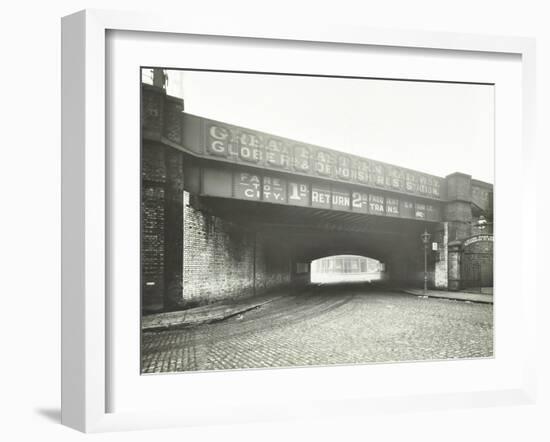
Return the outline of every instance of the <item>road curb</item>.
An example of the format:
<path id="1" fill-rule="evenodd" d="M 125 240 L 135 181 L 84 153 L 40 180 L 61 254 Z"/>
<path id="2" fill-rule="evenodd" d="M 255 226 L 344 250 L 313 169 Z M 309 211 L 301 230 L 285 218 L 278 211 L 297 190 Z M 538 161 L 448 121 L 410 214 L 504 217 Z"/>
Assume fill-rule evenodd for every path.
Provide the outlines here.
<path id="1" fill-rule="evenodd" d="M 453 292 L 438 293 L 436 294 L 429 291 L 425 294 L 423 292 L 414 290 L 402 289 L 401 292 L 411 295 L 419 297 L 425 297 L 435 299 L 445 299 L 457 301 L 476 303 L 485 304 L 493 304 L 493 295 L 480 295 L 463 292 L 459 292 L 453 296 Z M 486 296 L 486 299 L 480 298 L 480 296 Z"/>
<path id="2" fill-rule="evenodd" d="M 166 314 L 172 316 L 164 323 L 156 323 L 149 325 L 142 325 L 141 332 L 153 332 L 180 329 L 200 325 L 218 322 L 248 311 L 258 308 L 279 298 L 281 296 L 277 296 L 266 300 L 227 309 L 212 313 L 206 312 L 195 313 L 195 317 L 193 317 L 193 312 L 189 310 L 178 312 L 173 312 Z"/>

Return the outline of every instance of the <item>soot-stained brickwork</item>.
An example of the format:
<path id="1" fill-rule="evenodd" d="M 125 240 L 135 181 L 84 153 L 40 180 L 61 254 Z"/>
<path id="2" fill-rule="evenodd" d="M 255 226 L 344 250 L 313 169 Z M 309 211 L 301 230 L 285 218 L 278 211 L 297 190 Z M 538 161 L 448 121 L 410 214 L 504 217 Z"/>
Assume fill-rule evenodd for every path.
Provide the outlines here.
<path id="1" fill-rule="evenodd" d="M 202 208 L 199 200 L 184 191 L 185 177 L 185 156 L 170 143 L 181 143 L 183 136 L 180 114 L 183 109 L 183 100 L 168 96 L 162 88 L 142 85 L 142 146 L 141 150 L 142 198 L 141 202 L 142 309 L 144 313 L 185 308 L 210 303 L 222 299 L 250 296 L 291 284 L 291 253 L 283 238 L 277 238 L 259 226 L 238 224 L 215 215 Z"/>
<path id="2" fill-rule="evenodd" d="M 291 281 L 291 250 L 283 239 L 258 226 L 237 224 L 210 213 L 200 206 L 200 201 L 183 190 L 184 182 L 184 156 L 173 148 L 153 142 L 144 142 L 142 148 L 142 309 L 144 313 L 187 308 L 210 303 L 223 299 L 250 296 L 289 285 Z"/>
<path id="3" fill-rule="evenodd" d="M 254 261 L 254 233 L 251 229 L 247 229 L 203 211 L 194 205 L 194 201 L 189 199 L 189 195 L 186 191 L 184 203 L 184 244 L 183 251 L 184 257 L 183 290 L 182 301 L 186 307 L 212 302 L 225 296 L 253 295 Z"/>
<path id="4" fill-rule="evenodd" d="M 252 225 L 239 225 L 211 214 L 200 208 L 200 204 L 196 204 L 186 191 L 184 197 L 184 243 L 183 290 L 182 301 L 183 307 L 187 307 L 214 302 L 223 299 L 250 296 L 263 293 L 268 290 L 287 285 L 291 283 L 290 260 L 290 249 L 278 238 L 273 238 L 260 227 Z"/>
<path id="5" fill-rule="evenodd" d="M 170 147 L 154 142 L 147 141 L 142 144 L 142 172 L 141 225 L 142 245 L 141 249 L 142 259 L 142 311 L 149 312 L 177 308 L 181 297 L 182 288 L 183 244 L 183 158 L 181 154 Z"/>
<path id="6" fill-rule="evenodd" d="M 297 274 L 296 265 L 309 263 L 294 260 L 301 253 L 296 244 L 292 244 L 287 235 L 270 231 L 266 224 L 249 222 L 236 221 L 226 214 L 211 211 L 213 207 L 201 203 L 200 179 L 205 160 L 190 158 L 188 154 L 182 153 L 186 130 L 182 121 L 183 100 L 168 96 L 163 88 L 142 85 L 142 124 L 141 169 L 142 179 L 141 220 L 142 310 L 146 313 L 186 308 L 235 297 L 252 296 L 269 290 L 308 282 L 309 272 Z M 454 290 L 462 288 L 466 279 L 492 285 L 492 248 L 484 252 L 464 252 L 463 241 L 478 233 L 492 231 L 492 185 L 474 180 L 464 173 L 455 173 L 445 177 L 445 186 L 442 222 L 426 226 L 433 236 L 431 240 L 439 245 L 437 251 L 428 250 L 429 285 Z M 416 233 L 406 244 L 385 243 L 385 247 L 395 251 L 386 261 L 392 283 L 411 286 L 421 282 L 423 277 L 422 247 Z M 475 225 L 483 214 L 487 224 L 477 233 Z M 335 243 L 328 241 L 325 256 L 330 256 Z M 324 236 L 335 235 L 328 226 Z M 314 243 L 303 247 L 315 247 Z"/>
<path id="7" fill-rule="evenodd" d="M 142 237 L 141 246 L 142 279 L 141 283 L 142 289 L 142 308 L 146 311 L 158 311 L 163 309 L 164 303 L 164 294 L 165 233 L 164 229 L 165 221 L 165 198 L 166 170 L 164 158 L 164 149 L 160 146 L 152 144 L 144 144 L 142 150 L 142 170 L 141 233 Z"/>

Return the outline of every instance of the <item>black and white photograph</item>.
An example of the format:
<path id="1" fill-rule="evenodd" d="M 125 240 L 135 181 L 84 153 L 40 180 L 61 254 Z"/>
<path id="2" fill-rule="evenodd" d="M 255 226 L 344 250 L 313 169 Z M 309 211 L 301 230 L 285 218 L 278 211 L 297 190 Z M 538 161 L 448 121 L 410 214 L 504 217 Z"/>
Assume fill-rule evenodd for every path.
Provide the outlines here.
<path id="1" fill-rule="evenodd" d="M 153 438 L 208 442 L 354 441 L 401 442 L 549 441 L 550 374 L 550 299 L 545 288 L 550 237 L 547 233 L 550 150 L 550 30 L 546 2 L 473 1 L 445 5 L 434 0 L 375 2 L 205 0 L 198 2 L 102 0 L 44 2 L 26 0 L 5 3 L 1 28 L 4 53 L 3 85 L 2 230 L 4 312 L 1 441 L 75 441 L 150 442 Z"/>
<path id="2" fill-rule="evenodd" d="M 493 256 L 494 84 L 360 78 L 152 68 L 141 68 L 141 308 L 141 374 L 178 372 L 446 360 L 493 357 Z"/>

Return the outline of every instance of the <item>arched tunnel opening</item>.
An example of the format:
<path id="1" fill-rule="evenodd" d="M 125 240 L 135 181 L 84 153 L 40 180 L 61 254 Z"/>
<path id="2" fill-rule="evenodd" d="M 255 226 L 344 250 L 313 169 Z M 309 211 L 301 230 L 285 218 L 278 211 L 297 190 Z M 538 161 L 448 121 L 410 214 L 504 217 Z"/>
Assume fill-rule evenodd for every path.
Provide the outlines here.
<path id="1" fill-rule="evenodd" d="M 311 262 L 310 267 L 310 283 L 319 284 L 366 283 L 381 281 L 384 279 L 385 269 L 385 264 L 377 259 L 358 255 L 334 255 L 316 259 Z"/>
<path id="2" fill-rule="evenodd" d="M 412 169 L 413 163 L 400 165 L 381 162 L 383 152 L 365 145 L 362 128 L 358 126 L 357 153 L 309 144 L 307 131 L 280 130 L 293 139 L 232 124 L 235 112 L 228 112 L 226 123 L 186 112 L 195 106 L 176 97 L 167 95 L 165 71 L 153 68 L 153 84 L 142 87 L 141 101 L 140 198 L 141 372 L 242 369 L 466 358 L 493 357 L 493 304 L 480 291 L 493 283 L 492 184 L 472 178 L 469 168 L 443 177 Z M 489 92 L 483 114 L 490 115 L 494 92 Z M 454 163 L 444 156 L 440 172 L 448 173 Z M 373 154 L 373 159 L 356 155 L 365 150 Z M 487 136 L 492 134 L 492 122 L 487 119 Z M 476 95 L 475 109 L 481 105 Z M 427 95 L 420 90 L 419 100 Z"/>
<path id="3" fill-rule="evenodd" d="M 292 207 L 223 198 L 200 197 L 189 195 L 184 201 L 182 224 L 184 232 L 180 240 L 184 255 L 174 253 L 169 262 L 174 264 L 171 275 L 154 286 L 161 294 L 159 304 L 144 303 L 146 311 L 162 309 L 167 311 L 191 308 L 224 300 L 263 295 L 271 292 L 292 293 L 308 292 L 308 286 L 319 284 L 336 289 L 335 284 L 363 283 L 366 288 L 379 289 L 418 288 L 422 286 L 424 274 L 423 247 L 419 238 L 426 228 L 434 233 L 436 225 L 414 220 L 369 216 L 300 207 Z M 428 268 L 433 282 L 434 256 L 428 256 Z M 324 265 L 328 266 L 324 276 L 319 272 Z"/>

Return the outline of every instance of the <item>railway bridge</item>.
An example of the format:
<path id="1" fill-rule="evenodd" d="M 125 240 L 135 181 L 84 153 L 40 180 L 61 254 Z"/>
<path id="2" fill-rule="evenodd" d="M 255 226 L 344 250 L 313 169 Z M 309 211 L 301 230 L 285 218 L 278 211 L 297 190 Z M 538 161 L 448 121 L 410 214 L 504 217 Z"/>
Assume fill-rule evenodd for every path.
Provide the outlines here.
<path id="1" fill-rule="evenodd" d="M 209 303 L 220 299 L 258 294 L 270 290 L 300 287 L 308 283 L 312 260 L 333 255 L 358 255 L 377 259 L 385 265 L 385 283 L 395 286 L 421 286 L 424 278 L 424 247 L 420 238 L 425 231 L 431 234 L 427 261 L 430 287 L 452 290 L 492 285 L 492 185 L 460 172 L 441 177 L 238 126 L 185 113 L 182 100 L 167 95 L 163 88 L 143 84 L 142 89 L 142 260 L 142 304 L 144 312 L 171 310 Z"/>

